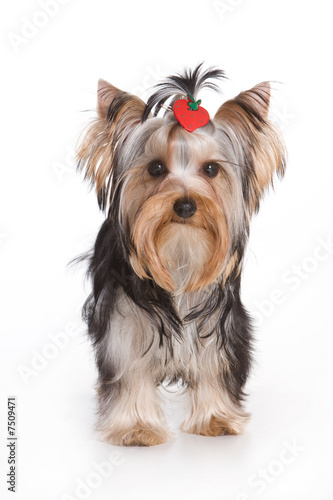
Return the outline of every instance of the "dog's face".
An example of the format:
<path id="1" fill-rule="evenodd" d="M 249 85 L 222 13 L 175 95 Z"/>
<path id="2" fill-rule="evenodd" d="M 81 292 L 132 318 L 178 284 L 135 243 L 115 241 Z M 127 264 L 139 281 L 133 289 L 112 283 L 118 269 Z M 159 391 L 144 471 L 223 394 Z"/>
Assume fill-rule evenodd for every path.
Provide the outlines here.
<path id="1" fill-rule="evenodd" d="M 260 199 L 266 187 L 272 182 L 275 172 L 282 174 L 284 170 L 283 146 L 275 129 L 267 119 L 270 91 L 269 83 L 263 83 L 223 104 L 209 123 L 191 133 L 182 128 L 171 111 L 166 112 L 163 118 L 153 117 L 146 112 L 150 109 L 139 98 L 121 91 L 104 81 L 100 81 L 98 91 L 98 118 L 92 125 L 80 145 L 78 156 L 81 166 L 86 165 L 86 175 L 95 183 L 101 208 L 109 208 L 109 217 L 113 217 L 119 226 L 124 250 L 134 270 L 140 278 L 151 278 L 161 287 L 175 294 L 203 289 L 220 278 L 222 282 L 232 275 L 236 277 L 240 269 L 251 214 L 258 209 Z"/>
<path id="2" fill-rule="evenodd" d="M 170 114 L 170 120 L 161 120 L 157 129 L 153 130 L 140 151 L 136 151 L 132 158 L 124 158 L 123 164 L 128 166 L 122 176 L 120 217 L 122 224 L 131 235 L 133 243 L 133 250 L 130 256 L 133 268 L 140 277 L 147 277 L 147 270 L 158 285 L 170 291 L 190 291 L 205 287 L 220 276 L 227 261 L 228 253 L 231 247 L 230 240 L 243 224 L 243 211 L 241 187 L 236 171 L 227 161 L 214 130 L 190 133 L 180 127 Z M 134 133 L 132 138 L 133 144 L 141 143 Z M 143 128 L 152 128 L 148 120 Z"/>

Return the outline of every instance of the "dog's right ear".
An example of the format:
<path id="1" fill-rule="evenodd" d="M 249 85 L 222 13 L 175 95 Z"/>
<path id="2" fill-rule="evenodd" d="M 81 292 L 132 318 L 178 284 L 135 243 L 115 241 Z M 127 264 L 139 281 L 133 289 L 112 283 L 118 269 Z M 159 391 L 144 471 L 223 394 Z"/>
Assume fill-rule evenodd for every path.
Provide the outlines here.
<path id="1" fill-rule="evenodd" d="M 97 107 L 98 115 L 84 132 L 77 149 L 78 168 L 85 171 L 85 178 L 95 185 L 99 206 L 103 211 L 107 208 L 110 196 L 117 177 L 115 173 L 117 152 L 128 136 L 141 122 L 146 105 L 141 99 L 129 93 L 120 90 L 104 80 L 100 79 L 98 83 Z"/>

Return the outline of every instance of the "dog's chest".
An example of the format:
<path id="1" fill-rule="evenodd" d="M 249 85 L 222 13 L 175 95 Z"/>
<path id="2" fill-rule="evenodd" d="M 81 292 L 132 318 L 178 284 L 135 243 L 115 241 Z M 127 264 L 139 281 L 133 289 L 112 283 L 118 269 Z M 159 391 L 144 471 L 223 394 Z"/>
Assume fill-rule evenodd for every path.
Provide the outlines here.
<path id="1" fill-rule="evenodd" d="M 170 343 L 166 343 L 157 353 L 162 371 L 164 372 L 162 378 L 173 380 L 182 379 L 190 382 L 198 377 L 200 370 L 202 370 L 206 362 L 212 363 L 217 355 L 216 340 L 216 332 L 214 327 L 216 323 L 216 313 L 210 317 L 205 319 L 202 315 L 191 321 L 184 321 L 180 337 L 173 336 Z M 185 318 L 191 311 L 195 305 L 200 303 L 197 296 L 196 304 L 191 300 L 187 298 L 185 301 L 183 297 L 176 302 L 180 318 Z M 206 320 L 204 326 L 201 325 L 203 320 Z"/>

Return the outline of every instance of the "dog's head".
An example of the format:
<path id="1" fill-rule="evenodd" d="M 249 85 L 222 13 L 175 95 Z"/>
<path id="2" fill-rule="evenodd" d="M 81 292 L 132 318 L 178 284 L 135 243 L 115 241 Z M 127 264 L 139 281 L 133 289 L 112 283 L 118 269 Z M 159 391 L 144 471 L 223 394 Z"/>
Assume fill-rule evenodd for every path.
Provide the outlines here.
<path id="1" fill-rule="evenodd" d="M 173 293 L 189 292 L 204 288 L 219 278 L 224 281 L 239 274 L 251 215 L 258 210 L 260 201 L 266 188 L 271 185 L 275 174 L 283 175 L 285 166 L 284 147 L 277 130 L 268 118 L 270 95 L 270 83 L 262 83 L 222 104 L 215 115 L 206 125 L 189 132 L 179 124 L 171 107 L 176 100 L 191 95 L 196 99 L 199 90 L 204 87 L 217 88 L 211 79 L 224 77 L 223 71 L 212 69 L 203 72 L 200 65 L 193 71 L 171 77 L 159 85 L 146 104 L 138 97 L 122 91 L 101 79 L 98 84 L 98 117 L 87 130 L 78 148 L 79 167 L 85 169 L 86 177 L 95 184 L 100 207 L 105 210 L 118 226 L 123 249 L 134 270 L 140 278 L 151 278 L 161 287 Z M 162 106 L 167 108 L 162 118 L 157 116 Z"/>

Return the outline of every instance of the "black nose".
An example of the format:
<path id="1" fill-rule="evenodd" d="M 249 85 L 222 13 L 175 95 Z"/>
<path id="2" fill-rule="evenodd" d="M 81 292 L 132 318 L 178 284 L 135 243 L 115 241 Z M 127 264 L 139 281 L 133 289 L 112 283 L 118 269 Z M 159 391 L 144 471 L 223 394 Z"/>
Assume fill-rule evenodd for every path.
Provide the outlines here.
<path id="1" fill-rule="evenodd" d="M 191 199 L 187 198 L 181 198 L 183 199 L 178 199 L 174 204 L 173 208 L 175 212 L 178 216 L 183 218 L 186 219 L 191 217 L 196 212 L 197 208 L 195 201 Z"/>

